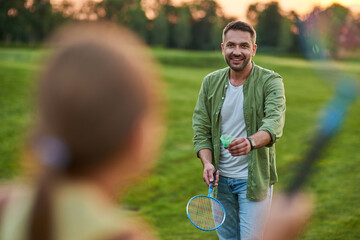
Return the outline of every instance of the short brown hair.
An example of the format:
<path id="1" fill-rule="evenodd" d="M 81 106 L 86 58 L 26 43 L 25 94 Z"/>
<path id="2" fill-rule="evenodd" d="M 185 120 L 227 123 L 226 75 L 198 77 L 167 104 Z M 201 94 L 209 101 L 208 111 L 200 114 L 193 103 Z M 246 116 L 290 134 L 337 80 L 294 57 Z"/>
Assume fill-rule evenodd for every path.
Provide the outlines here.
<path id="1" fill-rule="evenodd" d="M 250 25 L 247 23 L 240 21 L 233 21 L 235 22 L 231 22 L 224 28 L 223 33 L 223 40 L 224 40 L 226 33 L 230 30 L 237 30 L 249 32 L 251 36 L 251 38 L 254 44 L 256 41 L 256 32 L 254 28 Z"/>

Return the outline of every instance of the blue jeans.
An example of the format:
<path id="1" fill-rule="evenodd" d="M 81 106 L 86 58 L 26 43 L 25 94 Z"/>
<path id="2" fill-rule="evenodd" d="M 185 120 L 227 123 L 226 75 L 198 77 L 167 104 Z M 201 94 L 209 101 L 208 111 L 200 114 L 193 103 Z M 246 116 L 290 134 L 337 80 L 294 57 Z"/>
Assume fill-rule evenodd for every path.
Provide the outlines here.
<path id="1" fill-rule="evenodd" d="M 224 224 L 216 230 L 220 240 L 258 240 L 262 239 L 265 225 L 265 221 L 270 209 L 273 187 L 269 187 L 269 193 L 266 199 L 262 201 L 251 201 L 246 199 L 247 179 L 236 179 L 220 176 L 218 188 L 218 194 L 217 198 L 224 206 L 226 213 L 226 218 Z"/>

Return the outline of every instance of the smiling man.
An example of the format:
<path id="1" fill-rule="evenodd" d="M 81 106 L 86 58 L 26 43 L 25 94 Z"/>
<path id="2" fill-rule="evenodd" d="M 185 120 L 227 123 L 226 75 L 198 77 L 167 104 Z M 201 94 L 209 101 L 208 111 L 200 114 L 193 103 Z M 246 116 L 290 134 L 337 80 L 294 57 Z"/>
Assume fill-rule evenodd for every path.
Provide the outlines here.
<path id="1" fill-rule="evenodd" d="M 281 137 L 285 119 L 285 96 L 283 83 L 280 75 L 272 71 L 256 65 L 252 59 L 255 55 L 257 50 L 255 29 L 246 23 L 238 21 L 229 23 L 223 31 L 222 53 L 228 67 L 211 73 L 204 78 L 193 115 L 194 143 L 195 152 L 203 164 L 203 178 L 206 184 L 215 180 L 215 186 L 218 186 L 217 198 L 224 205 L 226 212 L 226 219 L 224 223 L 217 231 L 220 240 L 251 240 L 263 238 L 264 222 L 268 213 L 272 197 L 272 185 L 277 182 L 277 178 L 275 159 L 275 142 Z M 224 134 L 235 136 L 234 140 L 225 149 L 220 140 L 220 136 Z M 216 175 L 216 179 L 212 178 L 216 167 L 219 170 Z"/>

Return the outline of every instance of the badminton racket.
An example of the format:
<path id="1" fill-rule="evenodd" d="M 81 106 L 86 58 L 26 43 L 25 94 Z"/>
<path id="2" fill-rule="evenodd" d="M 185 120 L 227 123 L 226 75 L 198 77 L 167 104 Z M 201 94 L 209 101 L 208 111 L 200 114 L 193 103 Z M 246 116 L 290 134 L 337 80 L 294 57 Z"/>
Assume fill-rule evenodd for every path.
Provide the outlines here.
<path id="1" fill-rule="evenodd" d="M 210 231 L 215 230 L 223 224 L 225 220 L 225 210 L 222 204 L 216 199 L 210 196 L 211 195 L 216 177 L 216 169 L 214 175 L 213 182 L 210 182 L 209 187 L 208 195 L 198 195 L 193 197 L 188 201 L 186 209 L 187 215 L 192 224 L 199 229 L 205 231 Z"/>
<path id="2" fill-rule="evenodd" d="M 340 127 L 341 127 L 346 116 L 347 111 L 351 104 L 356 99 L 357 93 L 357 86 L 355 83 L 355 77 L 344 73 L 338 68 L 338 75 L 333 77 L 337 84 L 333 98 L 328 102 L 323 110 L 323 115 L 319 122 L 319 129 L 315 132 L 311 147 L 300 162 L 299 170 L 286 190 L 287 194 L 291 196 L 297 193 L 305 183 L 309 176 L 314 163 L 320 158 L 323 151 L 330 141 L 336 134 Z M 297 24 L 299 31 L 299 36 L 303 51 L 306 57 L 311 61 L 313 58 L 312 49 L 316 46 L 318 59 L 325 61 L 335 69 L 336 67 L 332 61 L 326 56 L 324 48 L 316 35 L 310 37 L 305 27 L 298 18 L 297 20 Z M 328 79 L 332 76 L 323 76 Z M 316 45 L 313 45 L 315 41 Z"/>

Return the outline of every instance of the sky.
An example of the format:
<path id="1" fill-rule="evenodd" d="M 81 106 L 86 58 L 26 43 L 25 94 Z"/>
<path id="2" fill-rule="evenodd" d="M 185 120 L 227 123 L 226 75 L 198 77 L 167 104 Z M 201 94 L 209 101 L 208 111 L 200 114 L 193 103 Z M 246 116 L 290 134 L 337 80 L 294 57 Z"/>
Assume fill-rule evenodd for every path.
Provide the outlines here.
<path id="1" fill-rule="evenodd" d="M 336 1 L 332 0 L 277 0 L 282 10 L 287 11 L 295 10 L 298 14 L 302 15 L 308 13 L 312 10 L 314 6 L 326 7 L 330 5 L 335 2 L 339 3 L 351 9 L 355 12 L 360 12 L 360 0 L 340 0 Z M 246 20 L 246 15 L 247 9 L 249 5 L 257 2 L 266 3 L 272 0 L 216 0 L 222 8 L 227 16 L 235 18 L 239 20 Z M 172 2 L 176 4 L 180 4 L 183 2 L 191 2 L 191 0 L 172 0 Z M 82 2 L 87 0 L 69 0 L 80 6 Z M 50 0 L 54 3 L 64 1 L 62 0 Z M 97 1 L 102 1 L 100 0 L 94 0 Z"/>
<path id="2" fill-rule="evenodd" d="M 295 10 L 299 14 L 304 14 L 308 13 L 312 10 L 315 5 L 322 7 L 330 6 L 334 1 L 352 9 L 358 13 L 360 10 L 360 0 L 341 0 L 337 1 L 331 0 L 278 0 L 280 6 L 284 11 L 288 11 Z M 266 3 L 271 1 L 258 0 L 260 1 L 252 0 L 217 0 L 222 7 L 224 11 L 227 15 L 232 16 L 238 19 L 244 19 L 245 21 L 247 8 L 250 4 L 258 2 Z"/>
<path id="3" fill-rule="evenodd" d="M 287 11 L 295 10 L 299 14 L 304 14 L 308 13 L 312 10 L 315 5 L 322 7 L 326 7 L 330 5 L 335 2 L 339 3 L 351 9 L 356 12 L 360 12 L 360 0 L 340 0 L 336 1 L 332 0 L 277 0 L 282 10 Z M 249 5 L 257 2 L 266 3 L 272 0 L 216 0 L 220 5 L 223 9 L 226 15 L 241 20 L 246 20 L 246 15 L 247 9 Z M 174 3 L 191 2 L 191 0 L 173 0 Z"/>

